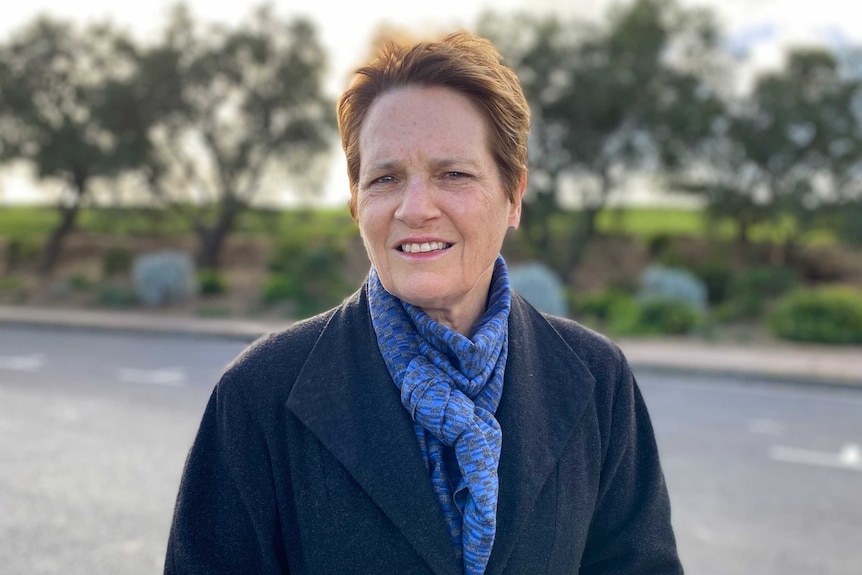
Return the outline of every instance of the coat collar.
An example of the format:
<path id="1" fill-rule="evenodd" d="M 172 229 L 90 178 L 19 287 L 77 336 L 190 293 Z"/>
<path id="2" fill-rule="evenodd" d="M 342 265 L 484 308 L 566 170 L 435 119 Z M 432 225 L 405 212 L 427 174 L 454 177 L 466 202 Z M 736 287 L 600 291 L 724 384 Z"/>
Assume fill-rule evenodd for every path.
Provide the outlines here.
<path id="1" fill-rule="evenodd" d="M 404 535 L 435 573 L 443 575 L 462 571 L 449 542 L 449 534 L 430 481 L 416 481 L 428 476 L 410 419 L 381 357 L 368 311 L 365 286 L 332 315 L 298 377 L 286 405 L 346 469 Z M 555 466 L 593 394 L 594 377 L 548 322 L 519 296 L 514 296 L 509 321 L 509 349 L 503 395 L 496 415 L 504 434 L 499 472 L 500 492 L 497 535 L 486 573 L 494 574 L 502 572 L 542 486 Z"/>

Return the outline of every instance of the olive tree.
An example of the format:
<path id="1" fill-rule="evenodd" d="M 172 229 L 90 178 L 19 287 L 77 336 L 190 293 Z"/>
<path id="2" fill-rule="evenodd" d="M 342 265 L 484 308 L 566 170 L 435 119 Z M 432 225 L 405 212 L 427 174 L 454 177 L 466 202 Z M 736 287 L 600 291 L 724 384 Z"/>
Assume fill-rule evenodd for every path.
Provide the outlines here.
<path id="1" fill-rule="evenodd" d="M 80 28 L 63 21 L 40 17 L 12 35 L 8 41 L 0 46 L 0 163 L 23 162 L 30 164 L 39 180 L 61 182 L 63 189 L 57 208 L 59 215 L 58 222 L 45 243 L 39 264 L 40 272 L 49 273 L 58 261 L 64 240 L 74 228 L 81 208 L 88 199 L 94 181 L 101 178 L 111 178 L 134 167 L 148 152 L 148 143 L 138 136 L 145 130 L 143 118 L 136 107 L 133 88 L 135 69 L 134 51 L 127 36 L 105 24 Z"/>
<path id="2" fill-rule="evenodd" d="M 335 130 L 334 107 L 322 90 L 327 58 L 312 24 L 305 20 L 283 21 L 267 6 L 258 7 L 248 20 L 233 27 L 199 24 L 185 6 L 175 6 L 160 41 L 141 53 L 140 97 L 154 121 L 147 134 L 154 152 L 148 157 L 145 170 L 149 186 L 163 206 L 187 215 L 199 239 L 198 264 L 203 267 L 218 268 L 220 254 L 241 213 L 249 208 L 267 190 L 284 189 L 288 182 L 306 185 L 320 178 Z"/>
<path id="3" fill-rule="evenodd" d="M 709 80 L 715 66 L 718 32 L 712 17 L 708 11 L 683 9 L 669 0 L 638 0 L 612 9 L 603 22 L 564 21 L 556 17 L 486 14 L 480 22 L 479 31 L 493 39 L 520 77 L 531 108 L 533 123 L 530 150 L 530 178 L 523 220 L 524 232 L 550 264 L 565 275 L 577 264 L 588 241 L 596 234 L 596 219 L 614 193 L 622 192 L 630 176 L 680 164 L 692 142 L 705 136 L 721 104 Z M 551 246 L 550 215 L 564 210 L 563 198 L 573 198 L 572 220 L 563 232 L 564 244 Z"/>
<path id="4" fill-rule="evenodd" d="M 781 259 L 790 257 L 803 234 L 836 212 L 859 202 L 859 178 L 862 172 L 862 83 L 844 72 L 835 54 L 825 48 L 793 48 L 786 53 L 786 61 L 780 69 L 760 72 L 750 92 L 737 95 L 728 102 L 725 113 L 704 149 L 706 153 L 697 174 L 690 174 L 689 187 L 704 194 L 709 214 L 715 218 L 732 218 L 737 224 L 738 241 L 743 247 L 749 244 L 751 227 L 767 222 L 776 234 L 772 239 L 782 247 Z"/>

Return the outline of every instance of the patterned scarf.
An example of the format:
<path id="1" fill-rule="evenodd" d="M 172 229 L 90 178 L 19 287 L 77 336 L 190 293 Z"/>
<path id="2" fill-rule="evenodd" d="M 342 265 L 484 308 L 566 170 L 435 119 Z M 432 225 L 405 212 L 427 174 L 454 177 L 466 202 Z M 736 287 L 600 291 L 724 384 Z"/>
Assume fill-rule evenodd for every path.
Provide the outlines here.
<path id="1" fill-rule="evenodd" d="M 508 319 L 511 303 L 511 294 L 506 265 L 502 257 L 498 255 L 490 288 L 487 309 L 468 338 L 433 320 L 419 308 L 398 299 L 384 289 L 374 268 L 370 270 L 368 285 L 370 311 L 379 346 L 389 372 L 400 391 L 402 403 L 411 415 L 425 462 L 449 529 L 456 555 L 463 560 L 465 575 L 476 575 L 484 573 L 495 538 L 498 489 L 497 472 L 502 441 L 501 429 L 494 416 L 501 397 L 507 353 Z"/>

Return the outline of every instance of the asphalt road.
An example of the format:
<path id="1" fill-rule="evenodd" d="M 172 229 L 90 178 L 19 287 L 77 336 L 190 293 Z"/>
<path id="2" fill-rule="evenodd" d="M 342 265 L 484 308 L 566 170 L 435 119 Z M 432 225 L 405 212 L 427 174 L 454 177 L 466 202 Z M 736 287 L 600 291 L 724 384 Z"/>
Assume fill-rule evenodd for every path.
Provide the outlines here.
<path id="1" fill-rule="evenodd" d="M 246 345 L 244 341 L 0 326 L 0 574 L 160 574 L 166 537 L 182 465 L 210 390 L 224 366 Z M 680 553 L 689 574 L 859 575 L 862 566 L 862 390 L 804 386 L 643 371 L 635 369 L 652 415 L 670 490 Z"/>
<path id="2" fill-rule="evenodd" d="M 657 377 L 646 374 L 639 378 L 653 419 L 672 502 L 672 511 L 681 556 L 688 572 L 695 575 L 758 574 L 791 575 L 860 575 L 862 568 L 862 394 L 859 390 L 720 380 L 693 376 Z"/>

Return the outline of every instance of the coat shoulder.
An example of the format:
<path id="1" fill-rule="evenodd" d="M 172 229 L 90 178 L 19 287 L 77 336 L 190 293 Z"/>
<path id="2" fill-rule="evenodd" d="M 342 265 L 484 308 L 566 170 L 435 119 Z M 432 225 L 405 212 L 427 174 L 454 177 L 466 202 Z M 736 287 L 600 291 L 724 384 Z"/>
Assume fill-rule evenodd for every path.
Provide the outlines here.
<path id="1" fill-rule="evenodd" d="M 251 404 L 272 402 L 273 397 L 287 398 L 298 376 L 323 333 L 335 318 L 355 313 L 357 306 L 356 298 L 351 298 L 340 306 L 306 319 L 298 321 L 283 330 L 263 336 L 244 349 L 226 368 L 218 384 L 216 389 L 224 395 L 240 394 Z"/>
<path id="2" fill-rule="evenodd" d="M 597 362 L 602 363 L 610 361 L 619 362 L 624 358 L 618 345 L 607 336 L 583 325 L 574 320 L 546 314 L 542 314 L 551 326 L 570 347 L 589 365 Z"/>
<path id="3" fill-rule="evenodd" d="M 575 320 L 540 312 L 519 295 L 512 301 L 518 317 L 529 318 L 529 322 L 534 326 L 538 338 L 544 338 L 539 333 L 548 333 L 547 328 L 537 328 L 541 325 L 547 326 L 569 348 L 596 378 L 598 382 L 610 379 L 616 382 L 628 367 L 623 354 L 618 345 L 606 336 L 581 324 Z"/>

